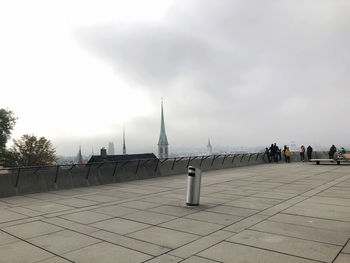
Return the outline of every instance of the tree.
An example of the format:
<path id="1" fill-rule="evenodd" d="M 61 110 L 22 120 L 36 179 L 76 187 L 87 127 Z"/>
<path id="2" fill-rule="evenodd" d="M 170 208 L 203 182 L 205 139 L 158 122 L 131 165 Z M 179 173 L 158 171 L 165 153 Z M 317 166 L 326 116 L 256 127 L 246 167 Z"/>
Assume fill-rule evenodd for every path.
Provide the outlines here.
<path id="1" fill-rule="evenodd" d="M 8 164 L 12 166 L 33 166 L 50 165 L 54 164 L 57 160 L 53 146 L 50 140 L 48 140 L 44 137 L 37 138 L 36 136 L 32 135 L 24 135 L 18 140 L 14 139 L 13 142 L 14 144 L 8 152 L 7 157 Z"/>
<path id="2" fill-rule="evenodd" d="M 8 140 L 9 139 L 14 126 L 16 122 L 16 118 L 14 116 L 13 112 L 5 109 L 0 109 L 0 165 L 2 165 L 5 160 L 6 150 L 6 144 Z"/>

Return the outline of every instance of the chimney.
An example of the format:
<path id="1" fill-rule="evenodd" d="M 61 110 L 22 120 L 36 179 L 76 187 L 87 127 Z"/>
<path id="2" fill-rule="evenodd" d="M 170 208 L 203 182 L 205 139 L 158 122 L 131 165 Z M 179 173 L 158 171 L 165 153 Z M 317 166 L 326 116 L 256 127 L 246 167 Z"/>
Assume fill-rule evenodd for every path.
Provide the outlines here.
<path id="1" fill-rule="evenodd" d="M 102 150 L 99 152 L 101 152 L 101 156 L 103 159 L 107 157 L 107 152 L 105 148 L 104 147 L 100 149 Z"/>

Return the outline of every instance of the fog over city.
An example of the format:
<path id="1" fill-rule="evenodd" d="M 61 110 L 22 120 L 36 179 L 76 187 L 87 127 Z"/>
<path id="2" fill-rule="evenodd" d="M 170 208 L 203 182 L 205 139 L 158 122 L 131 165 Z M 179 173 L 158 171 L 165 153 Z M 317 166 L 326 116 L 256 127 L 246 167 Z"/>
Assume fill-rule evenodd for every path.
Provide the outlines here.
<path id="1" fill-rule="evenodd" d="M 191 0 L 105 1 L 10 1 L 0 4 L 0 68 L 1 108 L 9 108 L 18 118 L 12 137 L 17 139 L 26 132 L 51 139 L 59 155 L 75 155 L 80 144 L 85 155 L 98 151 L 110 141 L 115 143 L 116 153 L 121 153 L 123 127 L 125 125 L 127 152 L 156 152 L 160 126 L 160 102 L 163 97 L 166 129 L 170 153 L 175 149 L 205 148 L 209 136 L 214 149 L 219 145 L 223 147 L 251 147 L 268 145 L 274 142 L 283 145 L 294 141 L 299 145 L 347 145 L 350 125 L 346 118 L 350 110 L 350 2 L 346 0 L 273 1 L 245 0 Z"/>

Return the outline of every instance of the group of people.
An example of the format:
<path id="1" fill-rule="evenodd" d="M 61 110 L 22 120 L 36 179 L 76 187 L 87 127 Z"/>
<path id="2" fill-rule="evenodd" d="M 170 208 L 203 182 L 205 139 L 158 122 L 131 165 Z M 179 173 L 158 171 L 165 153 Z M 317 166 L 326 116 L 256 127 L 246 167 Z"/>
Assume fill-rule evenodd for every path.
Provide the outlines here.
<path id="1" fill-rule="evenodd" d="M 343 160 L 345 159 L 344 154 L 346 153 L 346 149 L 345 151 L 344 147 L 341 147 L 337 155 L 336 160 Z M 334 155 L 337 151 L 337 147 L 336 149 L 335 145 L 332 145 L 330 148 L 329 153 L 328 151 L 329 159 L 334 159 Z"/>
<path id="2" fill-rule="evenodd" d="M 267 156 L 269 163 L 282 161 L 282 152 L 286 163 L 290 163 L 291 151 L 289 147 L 285 145 L 284 146 L 283 150 L 282 150 L 274 143 L 268 148 L 267 146 L 265 149 L 265 155 Z M 306 150 L 303 144 L 300 150 L 300 157 L 302 162 L 306 161 L 305 160 L 305 151 L 306 151 L 308 159 L 311 159 L 313 148 L 309 145 Z"/>
<path id="3" fill-rule="evenodd" d="M 265 150 L 265 154 L 267 157 L 269 163 L 282 161 L 282 155 L 283 153 L 285 163 L 289 163 L 290 162 L 291 152 L 290 148 L 288 146 L 284 145 L 284 147 L 282 151 L 275 143 L 270 146 L 271 147 L 266 147 Z M 342 155 L 346 153 L 344 147 L 343 147 L 337 152 L 337 148 L 333 145 L 332 145 L 329 150 L 328 155 L 329 155 L 329 159 L 334 159 L 334 155 L 337 153 L 337 154 L 336 159 L 339 160 L 345 159 L 346 158 Z M 305 152 L 307 156 L 308 160 L 312 159 L 313 148 L 309 145 L 306 149 L 304 145 L 303 144 L 300 148 L 300 161 L 303 162 L 305 161 Z"/>
<path id="4" fill-rule="evenodd" d="M 300 149 L 300 161 L 304 162 L 305 160 L 305 147 L 303 144 Z M 312 156 L 313 148 L 309 145 L 306 150 L 308 160 L 312 159 Z"/>

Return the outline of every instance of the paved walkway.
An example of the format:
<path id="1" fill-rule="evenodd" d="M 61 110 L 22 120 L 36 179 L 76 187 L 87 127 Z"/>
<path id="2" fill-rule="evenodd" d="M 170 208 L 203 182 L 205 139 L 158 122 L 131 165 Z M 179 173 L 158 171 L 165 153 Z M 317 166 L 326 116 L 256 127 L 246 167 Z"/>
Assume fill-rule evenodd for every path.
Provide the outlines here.
<path id="1" fill-rule="evenodd" d="M 294 163 L 290 164 L 269 164 L 207 172 L 203 174 L 201 198 L 201 207 L 185 207 L 186 175 L 158 178 L 110 185 L 27 195 L 0 199 L 0 262 L 8 263 L 25 262 L 57 263 L 72 262 L 93 263 L 126 262 L 147 262 L 151 263 L 162 262 L 202 263 L 219 262 L 292 262 L 325 262 L 346 263 L 350 262 L 350 172 L 350 166 L 342 165 L 320 165 Z"/>

